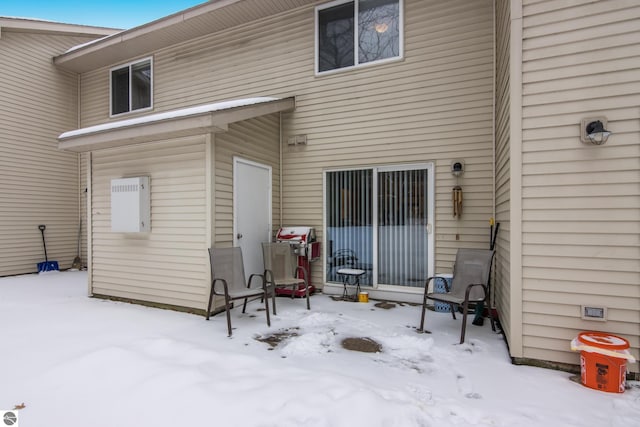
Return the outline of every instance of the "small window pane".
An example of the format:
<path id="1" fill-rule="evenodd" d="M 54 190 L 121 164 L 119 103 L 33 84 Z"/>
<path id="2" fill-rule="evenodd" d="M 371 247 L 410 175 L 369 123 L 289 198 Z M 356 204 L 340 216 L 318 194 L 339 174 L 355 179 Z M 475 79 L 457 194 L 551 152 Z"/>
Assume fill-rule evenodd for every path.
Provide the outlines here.
<path id="1" fill-rule="evenodd" d="M 132 65 L 132 91 L 131 95 L 132 105 L 132 110 L 151 107 L 151 65 L 149 60 L 144 62 Z"/>
<path id="2" fill-rule="evenodd" d="M 124 68 L 113 70 L 111 74 L 112 78 L 112 114 L 117 114 L 129 111 L 129 67 L 124 67 Z"/>
<path id="3" fill-rule="evenodd" d="M 318 71 L 325 71 L 354 65 L 354 2 L 347 3 L 318 11 L 318 48 L 319 52 L 318 65 Z"/>
<path id="4" fill-rule="evenodd" d="M 400 46 L 399 40 L 400 20 L 399 0 L 360 0 L 359 4 L 358 23 L 359 38 L 358 51 L 358 57 L 359 63 L 365 63 L 378 60 L 400 56 L 399 48 Z"/>

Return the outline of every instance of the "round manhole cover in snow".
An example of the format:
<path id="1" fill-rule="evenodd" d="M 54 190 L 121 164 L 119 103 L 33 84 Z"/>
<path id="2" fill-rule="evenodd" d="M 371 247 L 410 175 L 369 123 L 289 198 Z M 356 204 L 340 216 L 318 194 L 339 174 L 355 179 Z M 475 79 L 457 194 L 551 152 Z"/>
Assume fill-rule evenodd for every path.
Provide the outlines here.
<path id="1" fill-rule="evenodd" d="M 9 411 L 8 411 L 4 413 L 3 417 L 3 421 L 4 425 L 9 426 L 17 426 L 17 414 L 13 412 Z"/>

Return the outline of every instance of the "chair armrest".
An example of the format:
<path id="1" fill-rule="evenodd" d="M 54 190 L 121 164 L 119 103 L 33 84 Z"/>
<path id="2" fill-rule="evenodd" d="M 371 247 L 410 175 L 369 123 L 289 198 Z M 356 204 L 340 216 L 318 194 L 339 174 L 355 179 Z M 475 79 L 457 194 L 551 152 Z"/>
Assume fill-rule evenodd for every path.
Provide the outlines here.
<path id="1" fill-rule="evenodd" d="M 484 296 L 482 300 L 486 300 L 488 293 L 488 289 L 486 285 L 484 284 L 471 284 L 467 286 L 465 293 L 465 300 L 468 301 L 469 299 L 469 295 L 473 287 L 480 286 L 484 289 L 483 290 Z"/>
<path id="2" fill-rule="evenodd" d="M 305 285 L 307 285 L 308 281 L 308 274 L 307 270 L 303 267 L 301 266 L 297 266 L 295 271 L 295 275 L 298 276 L 298 274 L 301 270 L 302 274 L 302 277 L 304 281 Z"/>
<path id="3" fill-rule="evenodd" d="M 445 277 L 440 276 L 434 276 L 427 278 L 425 286 L 425 293 L 427 293 L 428 286 L 429 282 L 433 280 L 438 279 L 442 280 L 444 283 L 445 288 L 446 292 L 450 292 L 450 290 L 449 285 Z"/>
<path id="4" fill-rule="evenodd" d="M 251 288 L 251 286 L 253 279 L 257 277 L 261 279 L 262 281 L 261 287 L 264 289 L 266 289 L 266 284 L 264 275 L 255 273 L 253 274 L 251 274 L 248 281 L 247 288 Z"/>
<path id="5" fill-rule="evenodd" d="M 264 276 L 264 281 L 269 284 L 275 284 L 273 271 L 269 269 L 265 269 L 263 276 Z"/>
<path id="6" fill-rule="evenodd" d="M 214 278 L 212 282 L 212 289 L 214 294 L 220 295 L 224 295 L 228 294 L 228 285 L 226 280 L 221 278 Z M 216 291 L 216 283 L 221 282 L 223 286 L 223 292 L 221 293 Z"/>

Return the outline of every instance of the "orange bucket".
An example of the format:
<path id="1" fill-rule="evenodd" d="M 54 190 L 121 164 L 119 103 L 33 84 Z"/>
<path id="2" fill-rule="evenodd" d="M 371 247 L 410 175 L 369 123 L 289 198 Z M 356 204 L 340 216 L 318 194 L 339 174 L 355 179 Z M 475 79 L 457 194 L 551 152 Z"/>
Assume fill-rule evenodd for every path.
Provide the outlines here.
<path id="1" fill-rule="evenodd" d="M 364 303 L 368 303 L 369 299 L 368 296 L 368 292 L 361 292 L 358 294 L 359 302 Z"/>
<path id="2" fill-rule="evenodd" d="M 584 386 L 601 391 L 616 393 L 624 393 L 626 382 L 626 363 L 629 358 L 629 342 L 624 338 L 609 334 L 598 332 L 583 332 L 578 335 L 576 348 L 580 350 L 581 381 Z"/>

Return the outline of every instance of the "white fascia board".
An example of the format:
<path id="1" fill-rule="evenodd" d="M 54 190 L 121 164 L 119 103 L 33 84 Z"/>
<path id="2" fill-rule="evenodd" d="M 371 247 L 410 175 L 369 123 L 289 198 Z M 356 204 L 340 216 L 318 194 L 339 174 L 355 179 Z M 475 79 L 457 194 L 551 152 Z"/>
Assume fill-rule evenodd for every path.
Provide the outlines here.
<path id="1" fill-rule="evenodd" d="M 294 98 L 283 98 L 258 97 L 214 103 L 160 113 L 83 128 L 62 133 L 58 138 L 59 143 L 58 148 L 62 150 L 81 152 L 128 145 L 178 137 L 209 133 L 226 131 L 229 123 L 278 112 L 292 110 L 295 106 Z"/>

